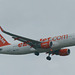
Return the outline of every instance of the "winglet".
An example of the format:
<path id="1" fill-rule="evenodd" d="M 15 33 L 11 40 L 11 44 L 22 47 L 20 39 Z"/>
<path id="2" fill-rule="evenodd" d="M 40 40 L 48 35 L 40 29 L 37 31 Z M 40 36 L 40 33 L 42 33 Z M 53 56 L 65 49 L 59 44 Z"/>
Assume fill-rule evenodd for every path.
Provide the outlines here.
<path id="1" fill-rule="evenodd" d="M 4 31 L 0 25 L 1 32 L 2 31 L 3 32 Z"/>

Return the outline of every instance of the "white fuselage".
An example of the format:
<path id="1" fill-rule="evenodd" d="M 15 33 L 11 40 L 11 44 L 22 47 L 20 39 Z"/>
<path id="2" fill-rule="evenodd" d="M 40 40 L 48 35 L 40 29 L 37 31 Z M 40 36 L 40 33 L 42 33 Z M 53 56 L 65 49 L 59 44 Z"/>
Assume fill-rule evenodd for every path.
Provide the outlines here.
<path id="1" fill-rule="evenodd" d="M 20 44 L 15 44 L 17 45 L 11 45 L 0 47 L 0 53 L 3 54 L 8 54 L 19 55 L 26 54 L 33 53 L 37 51 L 41 53 L 43 52 L 47 52 L 50 51 L 50 48 L 48 49 L 37 48 L 39 49 L 30 48 L 32 47 L 28 45 L 24 46 L 23 45 L 22 43 L 20 48 L 18 45 Z M 56 50 L 58 50 L 62 48 L 71 46 L 75 46 L 75 34 L 71 34 L 70 36 L 69 34 L 67 38 L 66 36 L 62 37 L 61 36 L 53 37 L 50 41 L 54 42 L 53 43 L 52 49 L 55 51 Z M 47 41 L 46 39 L 45 41 Z"/>

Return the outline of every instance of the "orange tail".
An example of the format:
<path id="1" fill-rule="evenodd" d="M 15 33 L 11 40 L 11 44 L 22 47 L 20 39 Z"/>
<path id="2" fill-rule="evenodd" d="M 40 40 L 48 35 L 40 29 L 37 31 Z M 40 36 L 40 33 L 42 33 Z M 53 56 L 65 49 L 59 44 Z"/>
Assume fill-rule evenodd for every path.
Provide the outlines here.
<path id="1" fill-rule="evenodd" d="M 8 45 L 9 45 L 11 44 L 7 42 L 4 37 L 0 34 L 0 47 Z"/>

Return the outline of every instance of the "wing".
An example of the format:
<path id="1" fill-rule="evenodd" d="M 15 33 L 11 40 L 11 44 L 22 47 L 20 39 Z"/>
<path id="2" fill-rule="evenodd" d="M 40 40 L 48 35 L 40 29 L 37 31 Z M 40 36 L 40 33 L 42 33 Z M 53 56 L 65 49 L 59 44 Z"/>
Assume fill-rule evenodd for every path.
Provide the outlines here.
<path id="1" fill-rule="evenodd" d="M 1 25 L 0 28 L 2 32 L 11 36 L 13 36 L 11 37 L 15 40 L 18 40 L 25 43 L 29 44 L 31 47 L 35 48 L 35 49 L 39 47 L 41 43 L 40 41 L 34 40 L 27 38 L 17 35 L 13 34 L 2 29 Z"/>

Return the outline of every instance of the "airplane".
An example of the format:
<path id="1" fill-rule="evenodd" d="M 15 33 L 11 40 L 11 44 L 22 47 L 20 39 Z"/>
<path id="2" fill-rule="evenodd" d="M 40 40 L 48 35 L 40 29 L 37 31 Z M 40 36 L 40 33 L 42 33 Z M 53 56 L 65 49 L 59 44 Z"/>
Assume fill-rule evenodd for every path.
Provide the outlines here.
<path id="1" fill-rule="evenodd" d="M 13 34 L 2 29 L 1 25 L 0 28 L 0 30 L 4 33 L 11 36 L 14 40 L 17 40 L 23 42 L 15 45 L 13 45 L 11 44 L 6 41 L 4 37 L 0 34 L 0 54 L 5 54 L 16 55 L 20 55 L 33 53 L 37 56 L 39 56 L 40 53 L 46 53 L 49 55 L 45 58 L 48 60 L 51 60 L 51 55 L 54 55 L 67 56 L 70 54 L 70 49 L 65 48 L 65 47 L 74 46 L 75 46 L 75 34 L 69 34 L 71 35 L 68 34 L 59 36 L 51 37 L 43 39 L 38 40 L 40 41 L 31 39 L 28 38 Z"/>

